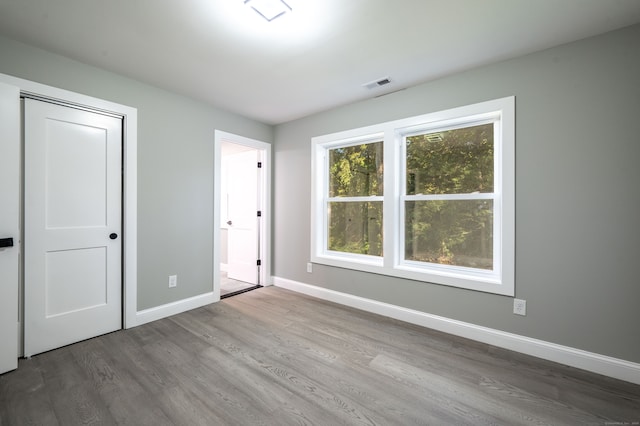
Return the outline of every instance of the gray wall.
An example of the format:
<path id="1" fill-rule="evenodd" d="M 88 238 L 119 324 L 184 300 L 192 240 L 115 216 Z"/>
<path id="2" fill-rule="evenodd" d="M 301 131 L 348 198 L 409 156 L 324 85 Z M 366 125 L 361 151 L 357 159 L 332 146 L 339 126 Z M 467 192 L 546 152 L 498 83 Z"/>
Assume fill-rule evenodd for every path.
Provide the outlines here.
<path id="1" fill-rule="evenodd" d="M 0 37 L 0 72 L 138 108 L 138 310 L 146 309 L 211 291 L 213 263 L 213 176 L 214 130 L 218 129 L 271 143 L 273 135 L 272 127 L 206 105 L 191 99 L 166 91 L 38 49 Z M 178 287 L 168 289 L 168 275 L 178 274 Z"/>
<path id="2" fill-rule="evenodd" d="M 450 76 L 390 95 L 357 103 L 277 126 L 274 150 L 274 195 L 273 274 L 277 276 L 451 318 L 640 363 L 640 323 L 639 319 L 640 279 L 636 269 L 640 258 L 640 164 L 640 25 L 623 30 Z M 314 264 L 313 274 L 305 272 L 309 257 L 310 165 L 310 137 L 512 95 L 516 95 L 516 297 L 527 300 L 527 317 L 512 315 L 512 298 Z"/>

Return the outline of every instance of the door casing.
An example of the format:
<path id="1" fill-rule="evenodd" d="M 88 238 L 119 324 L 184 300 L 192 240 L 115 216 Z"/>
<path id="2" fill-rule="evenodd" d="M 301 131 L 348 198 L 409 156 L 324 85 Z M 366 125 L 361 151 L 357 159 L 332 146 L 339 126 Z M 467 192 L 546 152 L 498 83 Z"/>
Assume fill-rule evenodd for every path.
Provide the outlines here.
<path id="1" fill-rule="evenodd" d="M 20 140 L 20 112 L 19 91 L 17 87 L 0 83 L 0 238 L 12 238 L 14 246 L 0 248 L 0 343 L 0 374 L 16 369 L 18 365 L 17 360 L 20 346 L 19 339 L 19 308 L 20 216 L 20 144 L 15 142 Z"/>

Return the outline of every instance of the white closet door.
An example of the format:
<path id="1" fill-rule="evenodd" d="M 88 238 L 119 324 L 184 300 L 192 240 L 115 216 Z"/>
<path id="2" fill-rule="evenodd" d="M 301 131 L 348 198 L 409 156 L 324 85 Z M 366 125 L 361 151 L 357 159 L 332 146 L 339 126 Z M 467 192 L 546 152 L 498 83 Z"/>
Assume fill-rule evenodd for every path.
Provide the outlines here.
<path id="1" fill-rule="evenodd" d="M 118 118 L 26 98 L 25 103 L 25 337 L 25 357 L 120 329 L 122 314 L 121 204 L 122 194 L 122 122 Z"/>

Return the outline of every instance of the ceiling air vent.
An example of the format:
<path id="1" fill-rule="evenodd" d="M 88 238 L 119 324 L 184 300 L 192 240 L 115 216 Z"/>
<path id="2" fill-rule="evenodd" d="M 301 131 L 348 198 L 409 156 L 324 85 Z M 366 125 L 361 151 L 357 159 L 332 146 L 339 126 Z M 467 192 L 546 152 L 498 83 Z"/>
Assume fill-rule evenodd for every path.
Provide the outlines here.
<path id="1" fill-rule="evenodd" d="M 383 77 L 385 78 L 378 79 L 368 83 L 362 85 L 366 88 L 368 89 L 372 89 L 386 85 L 390 83 L 391 83 L 391 79 L 388 77 Z"/>

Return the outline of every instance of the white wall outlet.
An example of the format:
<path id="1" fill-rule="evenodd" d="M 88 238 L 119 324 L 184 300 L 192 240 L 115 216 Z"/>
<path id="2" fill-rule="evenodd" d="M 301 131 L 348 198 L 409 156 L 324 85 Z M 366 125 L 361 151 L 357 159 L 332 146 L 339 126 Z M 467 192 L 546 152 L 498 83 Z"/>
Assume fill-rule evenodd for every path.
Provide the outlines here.
<path id="1" fill-rule="evenodd" d="M 169 276 L 169 288 L 172 288 L 177 286 L 177 275 L 173 275 Z"/>
<path id="2" fill-rule="evenodd" d="M 514 299 L 513 312 L 514 314 L 519 315 L 525 316 L 526 314 L 526 300 L 518 299 Z"/>
<path id="3" fill-rule="evenodd" d="M 313 268 L 312 263 L 308 262 L 310 263 L 307 263 L 307 271 L 308 273 L 312 273 Z"/>

